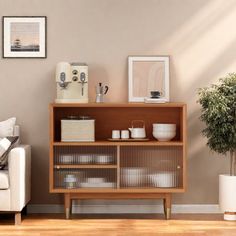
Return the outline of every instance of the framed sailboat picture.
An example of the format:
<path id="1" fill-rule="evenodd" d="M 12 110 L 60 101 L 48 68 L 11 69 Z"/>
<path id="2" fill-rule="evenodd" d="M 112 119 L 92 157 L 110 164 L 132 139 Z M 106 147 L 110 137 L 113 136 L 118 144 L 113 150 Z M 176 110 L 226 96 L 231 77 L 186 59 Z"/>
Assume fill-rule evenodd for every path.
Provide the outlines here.
<path id="1" fill-rule="evenodd" d="M 46 58 L 46 26 L 47 20 L 45 16 L 3 16 L 2 20 L 3 38 L 2 42 L 3 44 L 3 48 L 2 57 L 5 58 Z"/>

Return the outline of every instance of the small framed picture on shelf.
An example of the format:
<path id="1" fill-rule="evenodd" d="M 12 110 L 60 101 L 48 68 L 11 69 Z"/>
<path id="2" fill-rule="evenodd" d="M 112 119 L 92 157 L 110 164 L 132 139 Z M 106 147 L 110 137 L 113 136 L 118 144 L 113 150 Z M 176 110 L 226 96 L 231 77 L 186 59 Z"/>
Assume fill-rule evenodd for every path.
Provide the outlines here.
<path id="1" fill-rule="evenodd" d="M 47 20 L 46 16 L 2 16 L 2 31 L 3 29 L 2 36 L 3 36 L 2 43 L 2 57 L 5 58 L 46 58 L 46 49 L 47 51 L 46 44 L 46 28 Z"/>
<path id="2" fill-rule="evenodd" d="M 170 98 L 169 97 L 169 56 L 128 56 L 128 94 L 129 102 L 168 102 Z"/>

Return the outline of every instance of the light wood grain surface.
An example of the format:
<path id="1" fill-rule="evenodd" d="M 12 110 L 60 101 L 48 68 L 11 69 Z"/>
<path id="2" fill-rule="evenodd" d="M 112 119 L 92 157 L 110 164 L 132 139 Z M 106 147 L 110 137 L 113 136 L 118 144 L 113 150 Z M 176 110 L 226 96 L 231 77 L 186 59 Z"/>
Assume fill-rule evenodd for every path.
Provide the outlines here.
<path id="1" fill-rule="evenodd" d="M 171 103 L 172 102 L 164 103 L 155 104 L 147 103 L 140 103 L 134 102 L 136 103 L 129 102 L 131 103 L 51 103 L 50 106 L 53 107 L 180 107 L 184 106 L 184 104 L 183 102 L 179 102 Z"/>
<path id="2" fill-rule="evenodd" d="M 32 236 L 37 236 L 46 235 L 44 236 L 64 235 L 68 236 L 75 235 L 100 235 L 104 236 L 106 235 L 123 236 L 164 235 L 170 235 L 207 236 L 209 235 L 214 236 L 222 235 L 229 236 L 236 236 L 236 223 L 232 222 L 222 221 L 222 215 L 216 215 L 218 214 L 210 215 L 206 214 L 202 215 L 192 214 L 185 214 L 173 215 L 171 220 L 166 221 L 162 215 L 103 215 L 74 215 L 72 219 L 68 220 L 64 220 L 64 215 L 57 214 L 55 215 L 29 215 L 25 217 L 23 216 L 22 224 L 19 226 L 13 226 L 14 222 L 13 215 L 11 218 L 7 215 L 0 215 L 0 235 L 9 236 L 17 235 Z"/>
<path id="3" fill-rule="evenodd" d="M 50 156 L 49 160 L 50 168 L 49 173 L 50 193 L 65 193 L 66 216 L 69 218 L 70 208 L 70 200 L 71 194 L 79 199 L 82 193 L 89 198 L 89 192 L 94 199 L 104 194 L 112 193 L 116 198 L 119 197 L 123 198 L 124 194 L 129 194 L 128 198 L 159 198 L 166 192 L 164 203 L 166 209 L 165 214 L 169 218 L 171 211 L 171 198 L 170 193 L 180 193 L 185 192 L 186 182 L 186 167 L 185 163 L 186 159 L 186 104 L 182 103 L 149 104 L 139 103 L 106 103 L 100 104 L 90 103 L 88 104 L 50 104 Z M 54 152 L 59 148 L 81 146 L 114 146 L 117 150 L 117 165 L 110 167 L 117 168 L 117 186 L 121 188 L 88 188 L 70 189 L 60 188 L 56 188 L 54 184 L 57 180 L 53 170 L 63 168 L 63 165 L 54 165 Z M 167 147 L 172 150 L 173 147 L 180 151 L 179 155 L 182 159 L 178 165 L 182 169 L 178 186 L 171 188 L 155 188 L 152 186 L 140 186 L 137 188 L 123 188 L 120 178 L 120 167 L 132 167 L 139 166 L 137 160 L 133 162 L 128 161 L 126 164 L 122 164 L 122 152 L 123 146 L 134 147 L 129 151 L 123 152 L 124 157 L 135 155 L 137 158 L 142 150 L 135 151 L 139 153 L 134 154 L 133 149 L 142 146 L 146 147 L 150 145 L 149 149 L 143 148 L 144 153 L 141 155 L 143 160 L 146 153 L 150 152 L 152 146 L 161 148 Z M 96 127 L 95 132 L 96 142 L 77 143 L 69 142 L 61 142 L 61 120 L 71 115 L 75 116 L 88 115 L 96 120 Z M 107 140 L 110 136 L 114 127 L 120 131 L 132 126 L 132 120 L 142 120 L 145 125 L 146 135 L 149 140 L 144 142 L 111 142 Z M 154 123 L 172 123 L 176 124 L 176 135 L 173 140 L 166 142 L 157 142 L 152 135 Z M 165 155 L 156 153 L 152 158 Z M 147 160 L 140 166 L 148 166 Z M 72 166 L 75 168 L 82 168 L 83 166 L 78 165 Z M 160 160 L 156 160 L 158 166 Z M 90 166 L 96 169 L 98 166 Z"/>

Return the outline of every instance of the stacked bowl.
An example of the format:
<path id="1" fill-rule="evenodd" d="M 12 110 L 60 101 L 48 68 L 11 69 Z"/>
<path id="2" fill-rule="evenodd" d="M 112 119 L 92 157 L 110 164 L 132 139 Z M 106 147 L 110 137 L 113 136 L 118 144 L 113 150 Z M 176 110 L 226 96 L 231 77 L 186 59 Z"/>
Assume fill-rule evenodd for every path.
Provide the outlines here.
<path id="1" fill-rule="evenodd" d="M 155 187 L 165 188 L 176 187 L 178 186 L 177 180 L 178 180 L 177 176 L 177 172 L 175 171 L 161 171 L 148 175 L 149 180 L 152 186 Z"/>
<path id="2" fill-rule="evenodd" d="M 176 135 L 176 124 L 166 124 L 156 123 L 154 124 L 153 125 L 153 136 L 159 141 L 169 141 L 175 137 Z"/>
<path id="3" fill-rule="evenodd" d="M 128 168 L 121 168 L 121 181 L 125 188 L 126 187 L 142 187 L 145 182 L 146 173 L 146 169 L 144 168 L 136 168 L 130 167 Z"/>

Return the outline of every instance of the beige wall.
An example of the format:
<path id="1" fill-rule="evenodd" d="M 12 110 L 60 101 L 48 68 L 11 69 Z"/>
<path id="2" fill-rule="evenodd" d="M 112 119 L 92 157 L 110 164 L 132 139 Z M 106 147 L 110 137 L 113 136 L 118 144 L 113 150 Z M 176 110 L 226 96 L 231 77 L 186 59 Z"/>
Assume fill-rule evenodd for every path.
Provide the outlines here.
<path id="1" fill-rule="evenodd" d="M 189 138 L 188 159 L 188 191 L 184 194 L 176 195 L 174 201 L 180 203 L 216 203 L 218 192 L 218 174 L 228 170 L 228 164 L 226 160 L 210 152 L 205 146 L 205 141 L 199 133 L 203 126 L 198 119 L 200 113 L 196 93 L 196 88 L 208 85 L 227 73 L 235 71 L 236 63 L 236 32 L 235 28 L 236 16 L 236 0 L 98 0 L 0 0 L 0 16 L 23 15 L 40 15 L 48 17 L 48 59 L 0 59 L 0 121 L 15 115 L 22 129 L 22 142 L 31 144 L 33 152 L 32 174 L 32 203 L 57 203 L 61 201 L 61 196 L 48 194 L 48 104 L 54 100 L 55 94 L 54 72 L 56 63 L 62 61 L 83 61 L 89 63 L 90 97 L 94 100 L 94 84 L 100 81 L 106 82 L 110 87 L 108 98 L 109 102 L 122 102 L 127 101 L 127 55 L 171 55 L 171 101 L 182 101 L 188 103 L 188 134 Z"/>

